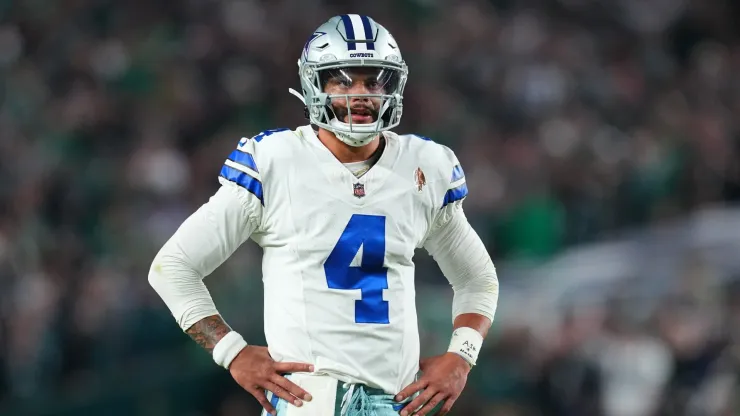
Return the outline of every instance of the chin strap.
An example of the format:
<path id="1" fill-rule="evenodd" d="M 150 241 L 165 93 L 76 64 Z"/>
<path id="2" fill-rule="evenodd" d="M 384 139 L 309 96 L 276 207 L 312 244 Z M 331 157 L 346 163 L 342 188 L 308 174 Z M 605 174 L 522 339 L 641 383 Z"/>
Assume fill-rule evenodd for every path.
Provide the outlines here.
<path id="1" fill-rule="evenodd" d="M 305 99 L 302 95 L 295 90 L 291 88 L 287 89 L 291 95 L 293 95 L 299 99 L 304 105 L 304 115 L 306 119 L 310 120 L 310 116 L 308 107 L 306 106 Z"/>
<path id="2" fill-rule="evenodd" d="M 390 107 L 393 100 L 394 102 L 395 98 L 391 98 L 386 100 L 385 101 L 385 102 L 381 108 L 378 113 L 378 121 L 382 123 L 381 118 Z"/>
<path id="3" fill-rule="evenodd" d="M 306 104 L 305 99 L 301 94 L 292 88 L 289 88 L 289 93 L 297 97 L 304 105 Z"/>

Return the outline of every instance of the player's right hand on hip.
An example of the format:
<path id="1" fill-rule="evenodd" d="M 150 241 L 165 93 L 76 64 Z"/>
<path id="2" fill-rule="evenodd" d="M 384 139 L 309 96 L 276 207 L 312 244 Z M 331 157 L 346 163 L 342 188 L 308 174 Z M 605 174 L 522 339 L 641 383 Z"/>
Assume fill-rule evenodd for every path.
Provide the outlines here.
<path id="1" fill-rule="evenodd" d="M 303 400 L 312 401 L 312 396 L 307 392 L 281 374 L 300 372 L 313 372 L 314 368 L 311 364 L 286 362 L 275 362 L 270 356 L 266 347 L 250 346 L 244 348 L 236 357 L 229 366 L 229 371 L 238 384 L 255 397 L 263 407 L 272 415 L 276 415 L 276 410 L 267 399 L 265 390 L 269 391 L 286 401 L 296 406 L 302 406 Z"/>

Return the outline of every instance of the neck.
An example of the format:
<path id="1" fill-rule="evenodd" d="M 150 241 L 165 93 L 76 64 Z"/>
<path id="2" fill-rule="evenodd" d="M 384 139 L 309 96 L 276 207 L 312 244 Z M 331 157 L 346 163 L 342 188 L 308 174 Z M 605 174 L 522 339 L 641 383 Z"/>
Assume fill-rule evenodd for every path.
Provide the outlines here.
<path id="1" fill-rule="evenodd" d="M 333 132 L 320 128 L 318 129 L 318 138 L 341 163 L 346 163 L 359 162 L 367 160 L 378 150 L 380 143 L 380 136 L 375 137 L 371 142 L 364 146 L 358 147 L 351 146 L 339 140 Z"/>

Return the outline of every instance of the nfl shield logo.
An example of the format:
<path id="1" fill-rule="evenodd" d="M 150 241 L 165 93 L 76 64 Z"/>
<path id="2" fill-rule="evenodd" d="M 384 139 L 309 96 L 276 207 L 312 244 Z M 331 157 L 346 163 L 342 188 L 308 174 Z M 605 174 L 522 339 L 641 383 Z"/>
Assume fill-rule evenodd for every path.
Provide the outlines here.
<path id="1" fill-rule="evenodd" d="M 364 184 L 360 183 L 355 183 L 353 187 L 354 189 L 354 196 L 358 198 L 361 198 L 365 196 L 365 193 Z"/>

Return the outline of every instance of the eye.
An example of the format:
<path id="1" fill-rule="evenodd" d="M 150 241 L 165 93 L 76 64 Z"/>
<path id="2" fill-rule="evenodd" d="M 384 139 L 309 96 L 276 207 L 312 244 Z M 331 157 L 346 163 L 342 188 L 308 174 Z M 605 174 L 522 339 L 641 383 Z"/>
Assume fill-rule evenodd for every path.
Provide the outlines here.
<path id="1" fill-rule="evenodd" d="M 367 81 L 366 85 L 368 89 L 378 89 L 382 87 L 382 85 L 375 79 L 371 79 Z"/>
<path id="2" fill-rule="evenodd" d="M 340 88 L 350 88 L 352 84 L 351 80 L 345 77 L 335 77 L 331 79 L 330 79 L 327 84 L 333 86 Z"/>

